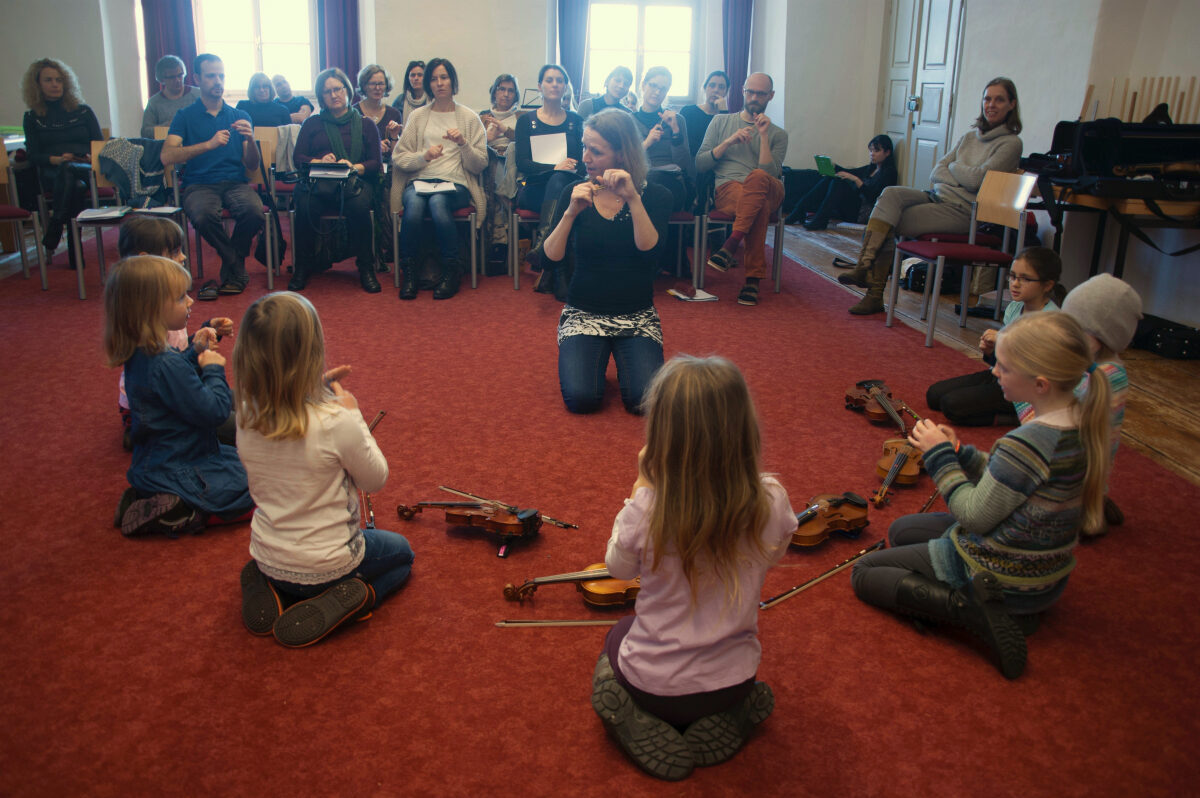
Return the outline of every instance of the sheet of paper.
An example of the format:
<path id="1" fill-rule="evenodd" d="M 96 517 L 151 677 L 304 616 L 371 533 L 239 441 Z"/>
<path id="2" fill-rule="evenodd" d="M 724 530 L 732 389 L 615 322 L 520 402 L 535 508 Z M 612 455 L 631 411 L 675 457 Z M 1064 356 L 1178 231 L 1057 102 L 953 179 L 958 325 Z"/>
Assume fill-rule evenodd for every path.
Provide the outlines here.
<path id="1" fill-rule="evenodd" d="M 81 220 L 96 220 L 117 219 L 122 217 L 131 210 L 130 206 L 118 206 L 116 207 L 106 207 L 85 209 L 79 212 L 77 218 Z"/>
<path id="2" fill-rule="evenodd" d="M 413 185 L 416 191 L 420 195 L 429 195 L 438 193 L 455 192 L 455 184 L 448 181 L 436 182 L 432 182 L 421 180 L 414 180 Z"/>
<path id="3" fill-rule="evenodd" d="M 557 133 L 531 136 L 530 139 L 532 160 L 541 164 L 556 165 L 567 158 L 567 141 L 565 133 Z"/>

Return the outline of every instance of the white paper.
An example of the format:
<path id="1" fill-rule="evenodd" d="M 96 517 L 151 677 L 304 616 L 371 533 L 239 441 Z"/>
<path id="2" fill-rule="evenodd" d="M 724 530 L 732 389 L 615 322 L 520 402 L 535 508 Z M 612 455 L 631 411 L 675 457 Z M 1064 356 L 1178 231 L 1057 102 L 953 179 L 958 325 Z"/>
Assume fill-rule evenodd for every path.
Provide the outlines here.
<path id="1" fill-rule="evenodd" d="M 180 212 L 181 208 L 174 206 L 154 206 L 156 207 L 137 208 L 132 212 L 160 216 L 171 216 Z"/>
<path id="2" fill-rule="evenodd" d="M 122 217 L 131 210 L 130 206 L 119 206 L 115 207 L 92 208 L 81 210 L 77 216 L 78 220 L 95 220 L 118 219 Z"/>
<path id="3" fill-rule="evenodd" d="M 531 152 L 531 157 L 534 162 L 549 165 L 556 165 L 567 158 L 567 140 L 564 132 L 530 136 Z"/>
<path id="4" fill-rule="evenodd" d="M 432 182 L 421 180 L 414 180 L 413 185 L 418 195 L 429 195 L 439 193 L 453 193 L 455 190 L 455 183 L 447 181 L 437 182 Z"/>

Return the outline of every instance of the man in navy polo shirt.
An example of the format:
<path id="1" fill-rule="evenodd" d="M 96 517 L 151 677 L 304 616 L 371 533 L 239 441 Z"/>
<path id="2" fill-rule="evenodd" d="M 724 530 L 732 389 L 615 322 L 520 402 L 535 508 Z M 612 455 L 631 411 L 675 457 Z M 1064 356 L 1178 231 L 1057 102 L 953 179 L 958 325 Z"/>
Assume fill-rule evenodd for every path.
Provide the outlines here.
<path id="1" fill-rule="evenodd" d="M 264 228 L 265 218 L 262 203 L 256 192 L 247 182 L 245 171 L 259 169 L 259 156 L 249 115 L 230 106 L 223 101 L 225 75 L 222 61 L 215 55 L 201 54 L 196 57 L 193 70 L 199 81 L 200 99 L 177 112 L 170 126 L 161 157 L 164 166 L 187 163 L 182 178 L 182 205 L 191 223 L 217 252 L 222 260 L 219 285 L 211 282 L 201 287 L 199 299 L 217 299 L 216 294 L 241 294 L 248 282 L 244 263 L 254 237 Z M 221 207 L 227 208 L 235 223 L 232 235 L 227 234 L 221 220 Z"/>

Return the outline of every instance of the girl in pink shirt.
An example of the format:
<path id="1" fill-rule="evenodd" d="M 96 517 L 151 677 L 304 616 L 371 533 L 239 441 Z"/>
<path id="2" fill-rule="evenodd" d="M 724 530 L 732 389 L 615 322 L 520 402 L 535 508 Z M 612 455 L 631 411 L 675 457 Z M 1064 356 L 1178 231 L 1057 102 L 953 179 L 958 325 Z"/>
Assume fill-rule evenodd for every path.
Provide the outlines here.
<path id="1" fill-rule="evenodd" d="M 616 518 L 605 558 L 609 573 L 616 578 L 642 577 L 636 615 L 623 618 L 610 633 L 593 678 L 593 707 L 623 750 L 644 770 L 664 780 L 685 779 L 696 765 L 715 765 L 734 756 L 755 726 L 771 713 L 775 701 L 768 685 L 754 680 L 762 650 L 757 638 L 757 611 L 765 573 L 784 553 L 798 524 L 785 490 L 775 479 L 761 474 L 761 440 L 754 406 L 741 372 L 726 359 L 677 356 L 662 367 L 646 393 L 647 443 L 640 453 L 638 475 L 630 497 Z"/>

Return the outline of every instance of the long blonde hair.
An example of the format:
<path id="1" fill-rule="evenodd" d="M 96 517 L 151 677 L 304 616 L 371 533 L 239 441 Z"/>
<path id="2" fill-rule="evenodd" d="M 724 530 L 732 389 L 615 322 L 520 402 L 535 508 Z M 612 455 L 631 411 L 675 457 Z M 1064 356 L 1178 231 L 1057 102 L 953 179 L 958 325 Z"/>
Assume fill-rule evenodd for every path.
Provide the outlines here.
<path id="1" fill-rule="evenodd" d="M 699 358 L 680 355 L 665 363 L 648 388 L 644 404 L 646 416 L 646 450 L 642 460 L 642 470 L 654 488 L 654 503 L 649 522 L 649 540 L 654 553 L 651 569 L 656 571 L 664 555 L 678 555 L 694 601 L 702 571 L 722 584 L 730 601 L 739 599 L 738 563 L 748 556 L 767 556 L 759 535 L 769 518 L 769 499 L 760 477 L 761 439 L 755 408 L 743 376 L 734 364 L 720 357 Z"/>
<path id="2" fill-rule="evenodd" d="M 332 394 L 322 380 L 325 358 L 323 330 L 316 310 L 308 300 L 295 292 L 276 292 L 259 298 L 245 312 L 232 356 L 233 370 L 236 382 L 234 392 L 237 420 L 240 427 L 257 431 L 267 438 L 284 440 L 303 438 L 307 432 L 309 404 L 319 404 L 331 400 Z"/>
<path id="3" fill-rule="evenodd" d="M 22 94 L 25 105 L 39 116 L 46 116 L 47 108 L 39 83 L 41 71 L 47 67 L 56 69 L 62 75 L 64 91 L 61 101 L 62 108 L 67 111 L 72 111 L 84 103 L 76 75 L 68 65 L 58 59 L 43 58 L 31 63 L 22 79 Z"/>
<path id="4" fill-rule="evenodd" d="M 997 347 L 1003 346 L 1005 359 L 1011 367 L 1031 377 L 1042 377 L 1058 390 L 1070 394 L 1080 409 L 1079 436 L 1086 455 L 1086 471 L 1083 483 L 1083 512 L 1081 525 L 1083 533 L 1096 533 L 1103 526 L 1103 500 L 1110 462 L 1111 406 L 1111 387 L 1104 371 L 1095 369 L 1087 335 L 1077 321 L 1064 312 L 1036 312 L 1027 314 L 1002 329 L 998 336 Z M 1074 390 L 1085 374 L 1089 374 L 1087 389 L 1081 401 L 1074 397 Z"/>
<path id="5" fill-rule="evenodd" d="M 163 312 L 169 302 L 179 297 L 189 289 L 192 277 L 185 268 L 172 259 L 153 255 L 138 255 L 120 260 L 113 268 L 104 286 L 105 319 L 103 337 L 103 346 L 109 367 L 123 365 L 139 348 L 152 355 L 165 350 L 168 331 Z"/>

